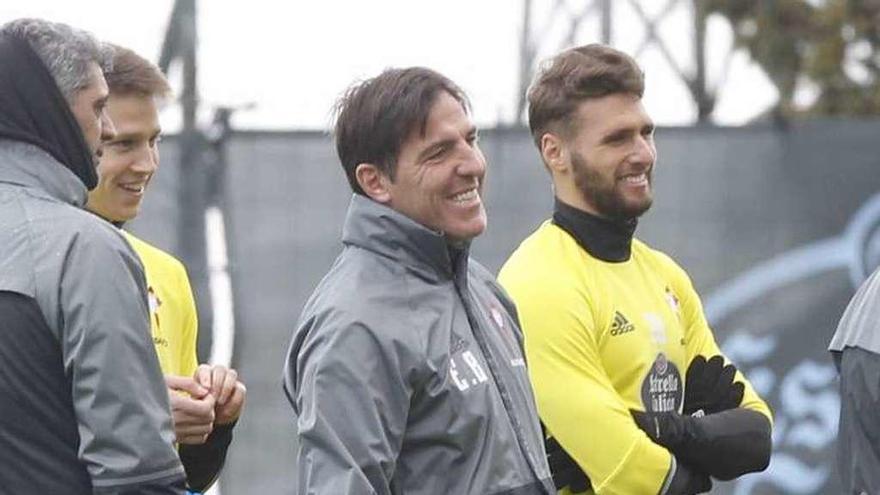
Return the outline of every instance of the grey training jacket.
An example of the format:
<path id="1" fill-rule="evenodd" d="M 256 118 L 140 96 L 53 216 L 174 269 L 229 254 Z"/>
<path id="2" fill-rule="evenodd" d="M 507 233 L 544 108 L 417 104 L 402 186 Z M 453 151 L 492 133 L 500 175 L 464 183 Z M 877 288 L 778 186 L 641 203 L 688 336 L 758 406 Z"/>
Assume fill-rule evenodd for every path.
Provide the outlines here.
<path id="1" fill-rule="evenodd" d="M 880 494 L 880 422 L 877 415 L 880 410 L 880 267 L 860 287 L 848 305 L 840 321 L 829 347 L 840 374 L 840 390 L 841 402 L 837 440 L 837 464 L 841 493 L 852 494 Z"/>
<path id="2" fill-rule="evenodd" d="M 343 251 L 308 301 L 294 333 L 284 372 L 284 388 L 298 417 L 298 494 L 443 494 L 555 494 L 545 458 L 541 431 L 521 349 L 521 336 L 512 304 L 486 269 L 468 260 L 467 249 L 449 249 L 445 237 L 420 225 L 405 216 L 359 195 L 353 196 L 343 232 Z"/>
<path id="3" fill-rule="evenodd" d="M 86 473 L 95 494 L 183 494 L 184 473 L 176 452 L 168 396 L 151 338 L 143 271 L 137 256 L 112 225 L 81 209 L 88 193 L 79 178 L 41 149 L 22 142 L 0 139 L 0 292 L 24 296 L 19 299 L 39 309 L 29 342 L 21 342 L 21 352 L 0 354 L 4 388 L 20 394 L 18 399 L 3 396 L 2 401 L 17 400 L 47 423 L 41 425 L 45 432 L 59 432 L 54 436 L 42 433 L 40 437 L 16 429 L 25 418 L 0 417 L 0 451 L 17 452 L 16 458 L 0 465 L 0 480 L 29 467 L 24 464 L 69 448 Z M 70 394 L 66 407 L 50 407 L 44 391 L 33 388 L 53 375 L 65 382 L 58 389 Z M 37 493 L 42 480 L 38 478 L 18 493 Z M 80 493 L 73 486 L 64 493 Z M 49 342 L 35 349 L 36 342 Z"/>
<path id="4" fill-rule="evenodd" d="M 829 345 L 829 350 L 833 352 L 842 352 L 848 347 L 857 347 L 880 355 L 880 331 L 878 331 L 878 319 L 880 319 L 880 268 L 878 268 L 860 287 L 848 305 L 839 323 L 836 331 Z"/>

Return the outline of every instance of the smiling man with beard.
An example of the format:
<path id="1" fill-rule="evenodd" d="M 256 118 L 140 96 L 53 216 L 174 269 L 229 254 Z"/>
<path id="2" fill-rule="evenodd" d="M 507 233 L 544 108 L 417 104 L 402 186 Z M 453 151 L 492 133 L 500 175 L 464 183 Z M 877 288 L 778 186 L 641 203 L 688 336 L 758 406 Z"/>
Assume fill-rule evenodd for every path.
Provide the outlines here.
<path id="1" fill-rule="evenodd" d="M 297 415 L 299 493 L 450 494 L 549 494 L 553 492 L 534 403 L 522 355 L 520 331 L 512 305 L 488 272 L 468 257 L 469 242 L 485 230 L 487 219 L 480 192 L 487 171 L 465 95 L 451 80 L 426 68 L 391 69 L 350 89 L 341 100 L 335 128 L 336 149 L 353 192 L 343 231 L 343 251 L 307 303 L 294 333 L 284 372 L 284 388 Z"/>
<path id="2" fill-rule="evenodd" d="M 556 199 L 554 216 L 521 244 L 502 268 L 499 280 L 515 300 L 523 326 L 527 363 L 547 436 L 547 450 L 553 477 L 562 493 L 691 494 L 710 490 L 712 477 L 725 480 L 765 468 L 770 460 L 771 412 L 738 370 L 721 355 L 687 274 L 666 255 L 633 238 L 638 218 L 652 205 L 652 176 L 656 158 L 653 123 L 642 105 L 644 75 L 631 57 L 603 45 L 588 45 L 564 51 L 546 64 L 529 90 L 529 121 L 533 138 L 553 182 Z"/>

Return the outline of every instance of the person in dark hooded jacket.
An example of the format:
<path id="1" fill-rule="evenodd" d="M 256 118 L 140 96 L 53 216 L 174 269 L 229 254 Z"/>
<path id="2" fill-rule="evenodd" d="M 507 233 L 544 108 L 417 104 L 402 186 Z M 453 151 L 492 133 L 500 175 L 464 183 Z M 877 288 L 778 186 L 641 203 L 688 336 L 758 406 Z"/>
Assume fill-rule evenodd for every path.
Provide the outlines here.
<path id="1" fill-rule="evenodd" d="M 183 494 L 184 473 L 176 453 L 167 393 L 151 339 L 143 270 L 131 248 L 111 225 L 81 209 L 97 180 L 94 163 L 101 153 L 101 140 L 111 138 L 115 130 L 103 111 L 108 92 L 102 71 L 110 54 L 89 34 L 65 25 L 34 19 L 21 19 L 0 26 L 0 398 L 0 493 L 30 493 L 75 495 L 154 494 Z"/>

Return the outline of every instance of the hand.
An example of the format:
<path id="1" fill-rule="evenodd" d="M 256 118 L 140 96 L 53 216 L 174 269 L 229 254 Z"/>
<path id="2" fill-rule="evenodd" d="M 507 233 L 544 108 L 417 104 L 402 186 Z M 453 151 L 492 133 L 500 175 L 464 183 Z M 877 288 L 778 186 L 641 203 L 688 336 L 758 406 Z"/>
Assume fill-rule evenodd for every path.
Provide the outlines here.
<path id="1" fill-rule="evenodd" d="M 215 419 L 215 400 L 208 389 L 197 383 L 193 378 L 169 375 L 165 377 L 166 385 L 168 387 L 175 433 L 177 442 L 183 444 L 204 444 L 212 430 Z"/>
<path id="2" fill-rule="evenodd" d="M 692 495 L 710 492 L 712 488 L 712 482 L 711 477 L 707 474 L 699 471 L 677 459 L 677 467 L 673 476 L 669 483 L 666 493 L 672 495 Z"/>
<path id="3" fill-rule="evenodd" d="M 734 381 L 737 369 L 733 364 L 724 365 L 724 358 L 718 354 L 707 360 L 702 356 L 696 356 L 692 361 L 686 374 L 685 395 L 683 411 L 687 415 L 694 415 L 713 414 L 740 406 L 744 393 L 744 383 Z"/>
<path id="4" fill-rule="evenodd" d="M 213 365 L 201 364 L 197 369 L 194 376 L 196 382 L 209 390 L 211 395 L 215 398 L 215 424 L 220 425 L 230 424 L 238 419 L 244 406 L 247 391 L 245 385 L 238 380 L 238 376 L 236 371 L 221 365 Z"/>
<path id="5" fill-rule="evenodd" d="M 687 442 L 691 435 L 691 425 L 693 418 L 679 414 L 675 412 L 652 413 L 630 410 L 631 415 L 638 427 L 650 437 L 652 441 L 674 452 L 682 445 Z"/>
<path id="6" fill-rule="evenodd" d="M 591 487 L 591 483 L 588 477 L 580 467 L 561 446 L 555 438 L 550 437 L 545 440 L 545 446 L 548 463 L 555 486 L 559 491 L 567 486 L 572 493 L 577 493 L 584 492 Z"/>

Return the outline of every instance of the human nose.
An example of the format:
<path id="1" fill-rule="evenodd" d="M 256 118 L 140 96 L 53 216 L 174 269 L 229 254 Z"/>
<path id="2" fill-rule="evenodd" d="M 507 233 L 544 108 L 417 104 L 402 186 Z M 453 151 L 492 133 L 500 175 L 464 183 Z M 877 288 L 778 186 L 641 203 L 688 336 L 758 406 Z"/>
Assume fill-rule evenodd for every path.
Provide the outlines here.
<path id="1" fill-rule="evenodd" d="M 656 149 L 653 138 L 653 135 L 643 135 L 636 139 L 635 148 L 633 152 L 633 159 L 640 163 L 652 164 L 656 159 Z"/>
<path id="2" fill-rule="evenodd" d="M 134 169 L 140 172 L 152 174 L 157 170 L 159 164 L 158 161 L 158 155 L 157 151 L 153 146 L 146 145 L 139 153 L 134 165 Z"/>
<path id="3" fill-rule="evenodd" d="M 100 115 L 101 137 L 102 141 L 108 141 L 114 139 L 116 135 L 116 130 L 114 124 L 107 114 L 106 110 L 102 110 Z"/>
<path id="4" fill-rule="evenodd" d="M 475 144 L 468 146 L 465 152 L 464 150 L 459 163 L 458 172 L 462 175 L 472 175 L 480 177 L 484 175 L 487 167 L 486 160 L 479 147 Z"/>

